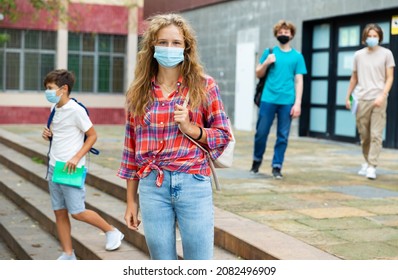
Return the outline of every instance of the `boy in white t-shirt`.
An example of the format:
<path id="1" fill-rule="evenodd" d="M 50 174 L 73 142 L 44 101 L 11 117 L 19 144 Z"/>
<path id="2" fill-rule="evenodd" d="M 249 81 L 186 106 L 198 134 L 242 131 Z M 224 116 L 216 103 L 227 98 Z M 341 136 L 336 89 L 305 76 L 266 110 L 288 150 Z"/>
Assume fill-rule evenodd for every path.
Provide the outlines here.
<path id="1" fill-rule="evenodd" d="M 63 251 L 58 260 L 77 260 L 72 246 L 71 229 L 71 224 L 69 218 L 69 212 L 74 219 L 96 226 L 106 234 L 106 242 L 105 249 L 110 251 L 115 250 L 119 247 L 124 236 L 120 231 L 109 224 L 97 213 L 91 210 L 85 209 L 85 187 L 79 188 L 52 182 L 52 178 L 55 164 L 56 161 L 65 162 L 65 169 L 69 172 L 75 172 L 76 168 L 84 166 L 85 162 L 85 156 L 96 141 L 97 135 L 92 123 L 84 108 L 70 98 L 70 93 L 73 87 L 75 81 L 75 77 L 70 71 L 60 69 L 52 71 L 46 75 L 44 82 L 46 98 L 51 103 L 53 103 L 52 110 L 55 106 L 55 112 L 50 129 L 44 128 L 42 136 L 45 140 L 50 141 L 52 139 L 49 155 L 49 188 L 52 205 L 55 215 L 58 235 Z"/>

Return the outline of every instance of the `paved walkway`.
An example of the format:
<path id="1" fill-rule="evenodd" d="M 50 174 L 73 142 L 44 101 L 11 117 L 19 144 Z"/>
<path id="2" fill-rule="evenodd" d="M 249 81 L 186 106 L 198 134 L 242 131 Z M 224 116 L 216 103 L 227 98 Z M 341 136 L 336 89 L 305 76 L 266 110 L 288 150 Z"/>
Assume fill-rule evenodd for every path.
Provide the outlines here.
<path id="1" fill-rule="evenodd" d="M 398 150 L 383 149 L 378 170 L 378 178 L 372 181 L 356 174 L 363 159 L 358 145 L 300 137 L 292 135 L 286 155 L 283 171 L 284 179 L 280 181 L 272 179 L 270 165 L 275 136 L 270 136 L 268 148 L 259 175 L 249 174 L 253 144 L 253 132 L 235 131 L 237 142 L 234 165 L 229 169 L 219 169 L 218 174 L 223 190 L 214 194 L 214 204 L 220 208 L 269 226 L 343 259 L 398 259 Z M 95 147 L 101 151 L 100 156 L 91 156 L 90 161 L 116 170 L 119 164 L 123 145 L 124 133 L 124 126 L 95 126 L 99 137 Z M 33 140 L 44 143 L 40 137 L 43 126 L 39 125 L 2 126 L 0 127 Z"/>

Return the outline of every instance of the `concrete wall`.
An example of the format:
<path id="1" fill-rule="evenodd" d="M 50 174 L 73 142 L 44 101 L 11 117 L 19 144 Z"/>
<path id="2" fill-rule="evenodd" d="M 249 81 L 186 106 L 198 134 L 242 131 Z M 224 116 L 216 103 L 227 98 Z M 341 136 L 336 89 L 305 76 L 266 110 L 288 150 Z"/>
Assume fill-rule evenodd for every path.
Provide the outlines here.
<path id="1" fill-rule="evenodd" d="M 146 18 L 152 15 L 165 12 L 165 11 L 170 12 L 179 12 L 192 9 L 196 9 L 200 7 L 216 4 L 222 2 L 231 1 L 235 0 L 166 0 L 168 1 L 160 0 L 146 0 L 144 7 L 144 14 Z"/>
<path id="2" fill-rule="evenodd" d="M 187 11 L 182 13 L 191 23 L 197 34 L 201 58 L 209 74 L 213 76 L 218 82 L 228 114 L 233 118 L 234 108 L 236 49 L 238 43 L 251 42 L 256 43 L 256 51 L 260 56 L 264 48 L 275 45 L 276 41 L 272 33 L 273 26 L 279 19 L 285 19 L 293 22 L 297 28 L 297 33 L 291 45 L 301 51 L 302 31 L 302 22 L 305 21 L 359 13 L 398 7 L 398 2 L 394 0 L 382 0 L 378 1 L 370 0 L 297 0 L 293 1 L 287 0 L 264 0 L 260 1 L 250 0 L 236 0 Z M 253 83 L 256 82 L 253 68 Z"/>

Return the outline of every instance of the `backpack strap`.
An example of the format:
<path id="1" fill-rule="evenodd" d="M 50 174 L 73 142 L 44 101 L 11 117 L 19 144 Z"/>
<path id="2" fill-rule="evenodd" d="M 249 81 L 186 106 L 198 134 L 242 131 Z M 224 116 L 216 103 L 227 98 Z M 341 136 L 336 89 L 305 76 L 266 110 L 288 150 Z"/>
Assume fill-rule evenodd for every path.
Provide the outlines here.
<path id="1" fill-rule="evenodd" d="M 84 104 L 78 101 L 74 98 L 70 98 L 73 100 L 82 107 L 83 107 L 89 117 L 89 112 L 87 108 L 83 105 Z M 89 152 L 91 152 L 93 154 L 98 155 L 100 153 L 99 150 L 96 149 L 92 147 L 93 148 L 90 148 Z M 87 137 L 88 136 L 84 135 L 84 141 L 86 141 Z"/>
<path id="2" fill-rule="evenodd" d="M 47 128 L 50 129 L 51 124 L 53 120 L 55 113 L 55 107 L 57 106 L 54 106 L 53 109 L 52 109 L 47 121 Z M 45 176 L 46 180 L 48 176 L 50 157 L 49 156 L 51 148 L 52 142 L 52 137 L 49 137 L 50 144 L 49 145 L 49 149 L 47 155 L 47 170 L 46 177 Z M 82 107 L 83 107 L 89 117 L 89 113 L 88 110 L 82 103 L 77 101 L 75 98 L 70 98 L 73 100 Z M 92 148 L 88 151 L 95 155 L 97 155 L 100 153 L 99 150 L 96 149 L 92 147 Z M 84 142 L 86 141 L 87 137 L 88 136 L 84 135 Z"/>
<path id="3" fill-rule="evenodd" d="M 48 118 L 47 124 L 47 128 L 49 129 L 52 122 L 53 118 L 55 114 L 55 105 L 51 112 Z"/>
<path id="4" fill-rule="evenodd" d="M 47 169 L 45 179 L 49 178 L 48 177 L 49 167 L 50 157 L 50 153 L 52 142 L 52 137 L 49 137 L 49 148 L 47 154 Z M 55 114 L 55 105 L 52 109 L 47 121 L 47 128 L 50 129 L 50 126 L 52 122 L 53 118 Z"/>
<path id="5" fill-rule="evenodd" d="M 190 136 L 181 131 L 179 124 L 178 127 L 183 135 L 185 136 L 200 149 L 204 152 L 208 160 L 210 168 L 211 169 L 215 185 L 217 190 L 221 190 L 221 188 L 217 175 L 213 161 L 211 158 L 210 153 L 196 141 Z M 186 95 L 184 102 L 182 106 L 185 108 L 187 107 L 189 100 L 189 90 L 188 93 Z"/>

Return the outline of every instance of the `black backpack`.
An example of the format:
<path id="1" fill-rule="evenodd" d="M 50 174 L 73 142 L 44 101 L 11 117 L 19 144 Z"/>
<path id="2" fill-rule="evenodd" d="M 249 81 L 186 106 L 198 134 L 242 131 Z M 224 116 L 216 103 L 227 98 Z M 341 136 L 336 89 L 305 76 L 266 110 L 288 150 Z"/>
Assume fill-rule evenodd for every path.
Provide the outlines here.
<path id="1" fill-rule="evenodd" d="M 266 78 L 268 74 L 270 66 L 269 66 L 266 71 L 264 76 L 260 78 L 256 86 L 254 98 L 254 102 L 259 108 L 260 104 L 262 95 L 264 86 L 265 84 Z M 273 50 L 271 47 L 269 50 L 269 54 L 272 54 Z"/>

